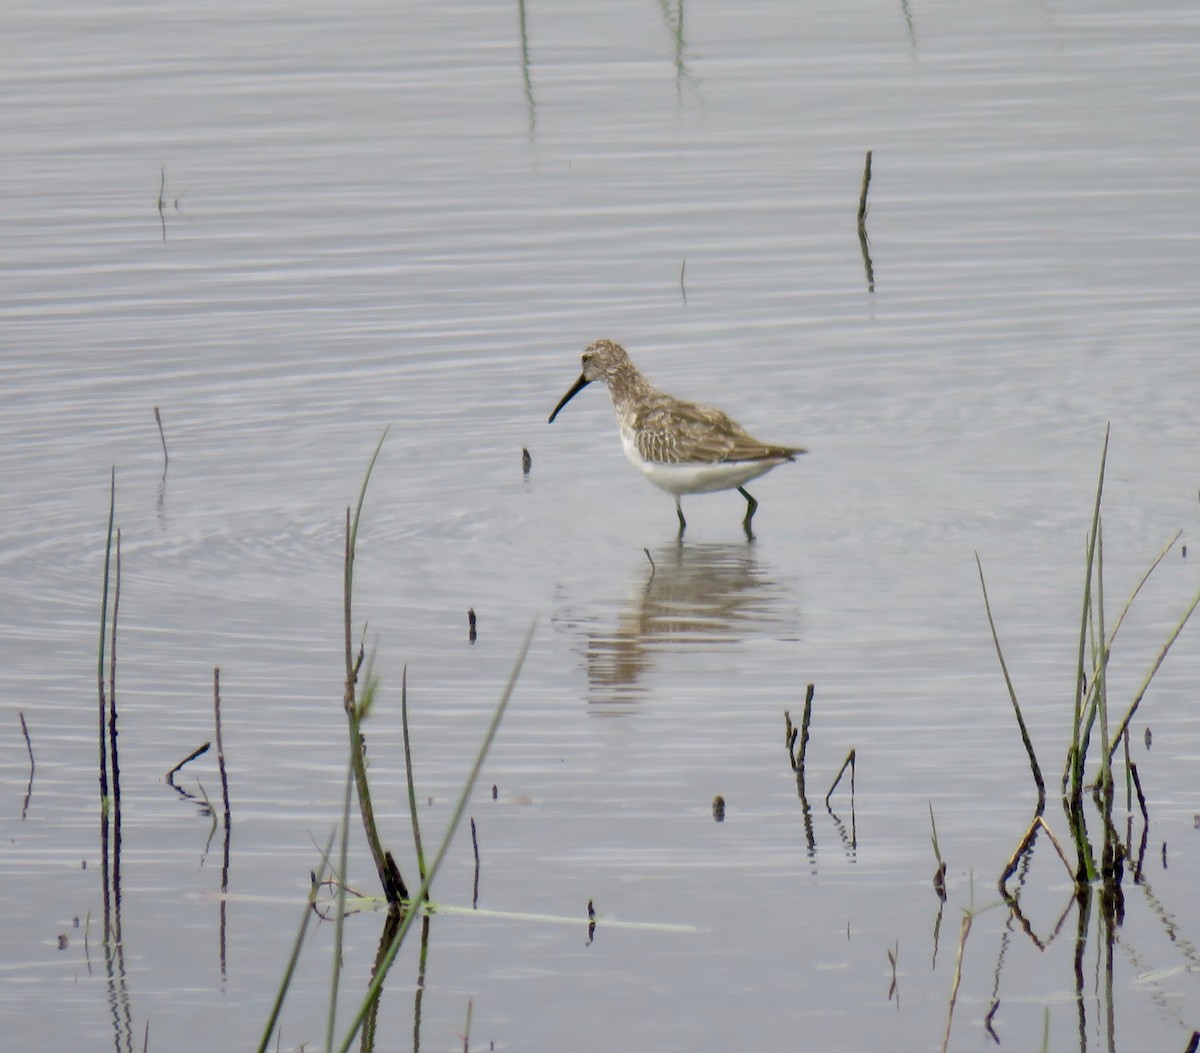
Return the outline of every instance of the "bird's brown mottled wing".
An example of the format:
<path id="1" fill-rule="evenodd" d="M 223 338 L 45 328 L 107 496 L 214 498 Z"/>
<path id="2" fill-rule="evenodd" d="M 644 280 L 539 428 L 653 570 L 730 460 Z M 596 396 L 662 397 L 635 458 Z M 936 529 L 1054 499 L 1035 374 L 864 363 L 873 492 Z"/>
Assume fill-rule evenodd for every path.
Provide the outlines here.
<path id="1" fill-rule="evenodd" d="M 714 463 L 774 458 L 789 459 L 805 451 L 801 448 L 772 445 L 757 440 L 719 409 L 664 397 L 653 401 L 639 410 L 633 421 L 639 452 L 644 459 L 660 463 Z"/>

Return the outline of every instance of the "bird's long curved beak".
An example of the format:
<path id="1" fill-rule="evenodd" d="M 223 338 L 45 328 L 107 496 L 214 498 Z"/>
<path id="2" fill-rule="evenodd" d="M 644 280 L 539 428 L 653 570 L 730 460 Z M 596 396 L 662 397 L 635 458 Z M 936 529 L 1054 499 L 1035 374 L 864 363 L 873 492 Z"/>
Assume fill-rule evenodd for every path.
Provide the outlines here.
<path id="1" fill-rule="evenodd" d="M 548 423 L 552 423 L 560 411 L 574 396 L 591 382 L 585 376 L 581 375 L 572 387 L 565 394 L 554 409 L 548 419 Z"/>

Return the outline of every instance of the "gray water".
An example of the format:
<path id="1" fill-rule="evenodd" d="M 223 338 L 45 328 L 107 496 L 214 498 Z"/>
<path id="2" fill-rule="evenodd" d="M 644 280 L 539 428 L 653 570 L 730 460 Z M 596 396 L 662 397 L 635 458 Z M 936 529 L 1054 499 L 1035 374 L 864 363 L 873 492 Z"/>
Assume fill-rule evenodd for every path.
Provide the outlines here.
<path id="1" fill-rule="evenodd" d="M 1117 604 L 1176 530 L 1194 551 L 1199 523 L 1195 346 L 1200 297 L 1200 15 L 1188 5 L 760 3 L 731 5 L 8 4 L 1 13 L 0 340 L 0 874 L 9 904 L 0 949 L 5 1040 L 25 1049 L 140 1049 L 148 1021 L 151 1049 L 252 1048 L 263 1026 L 345 780 L 340 586 L 344 516 L 386 426 L 358 541 L 356 611 L 383 687 L 368 733 L 382 834 L 412 876 L 399 721 L 399 678 L 407 666 L 419 807 L 428 840 L 439 836 L 528 625 L 535 640 L 475 797 L 482 910 L 579 918 L 577 925 L 457 913 L 433 920 L 418 1030 L 423 1049 L 458 1049 L 470 998 L 472 1049 L 941 1048 L 963 910 L 985 908 L 1033 810 L 1034 790 L 984 615 L 973 554 L 982 559 L 1007 659 L 1053 791 L 1067 742 L 1086 534 L 1105 427 L 1112 426 L 1105 505 L 1105 586 Z M 1081 1013 L 1072 966 L 1074 915 L 1044 953 L 998 908 L 977 915 L 966 947 L 949 1048 L 980 1049 L 988 1009 L 1005 1048 L 1049 1048 L 1182 1049 L 1200 1023 L 1196 911 L 1200 648 L 1195 625 L 1182 634 L 1134 721 L 1134 750 L 1152 812 L 1144 883 L 1128 883 L 1108 1022 L 1093 943 Z M 750 486 L 761 505 L 748 546 L 736 493 L 684 499 L 690 529 L 679 547 L 673 506 L 624 462 L 604 392 L 589 388 L 547 427 L 586 343 L 618 338 L 653 381 L 677 395 L 719 405 L 764 439 L 809 446 L 811 454 Z M 96 769 L 96 648 L 110 473 L 123 552 L 118 665 L 123 803 L 123 974 L 104 963 Z M 1122 629 L 1109 690 L 1129 700 L 1196 588 L 1195 555 L 1175 547 Z M 166 787 L 164 773 L 212 734 L 212 669 L 219 665 L 233 819 L 225 928 L 220 927 L 221 846 L 200 806 Z M 332 926 L 309 942 L 284 1020 L 281 1049 L 322 1045 Z M 1042 842 L 1023 902 L 1043 939 L 1072 904 L 1068 875 Z M 380 1049 L 412 1044 L 416 944 L 391 973 L 380 1017 Z M 808 763 L 811 841 L 783 741 L 785 709 L 798 721 L 807 682 L 817 687 Z M 439 902 L 470 907 L 475 874 L 469 836 L 461 831 L 434 889 Z M 381 919 L 366 913 L 347 923 L 346 997 L 365 986 Z M 854 223 L 866 150 L 872 150 L 868 272 Z M 931 886 L 930 804 L 950 876 L 944 916 Z M 183 769 L 181 787 L 220 794 L 212 753 Z M 825 812 L 823 796 L 851 748 L 858 757 L 853 806 L 844 780 Z M 355 841 L 351 883 L 377 891 L 367 851 Z M 18 714 L 25 714 L 37 765 L 32 785 Z M 170 455 L 166 473 L 153 407 L 160 407 Z"/>

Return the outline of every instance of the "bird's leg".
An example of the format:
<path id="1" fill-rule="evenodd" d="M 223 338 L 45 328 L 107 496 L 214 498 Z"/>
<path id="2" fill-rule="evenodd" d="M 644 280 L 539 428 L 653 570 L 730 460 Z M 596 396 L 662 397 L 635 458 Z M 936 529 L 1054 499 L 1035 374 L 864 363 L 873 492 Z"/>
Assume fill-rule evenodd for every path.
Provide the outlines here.
<path id="1" fill-rule="evenodd" d="M 686 520 L 682 511 L 680 500 L 677 496 L 675 501 L 679 527 L 678 535 L 681 539 L 687 526 Z"/>
<path id="2" fill-rule="evenodd" d="M 753 535 L 751 525 L 752 519 L 758 507 L 758 503 L 754 497 L 744 488 L 739 486 L 738 491 L 747 501 L 747 509 L 746 514 L 743 520 L 743 527 L 748 540 L 753 540 Z"/>

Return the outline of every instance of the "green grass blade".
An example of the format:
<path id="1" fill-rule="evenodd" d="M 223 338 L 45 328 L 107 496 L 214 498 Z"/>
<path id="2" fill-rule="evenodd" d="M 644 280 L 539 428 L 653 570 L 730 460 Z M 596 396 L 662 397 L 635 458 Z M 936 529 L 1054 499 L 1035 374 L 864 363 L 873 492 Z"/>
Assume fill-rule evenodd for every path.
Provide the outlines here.
<path id="1" fill-rule="evenodd" d="M 353 676 L 352 621 L 351 617 L 352 601 L 353 567 L 355 556 L 356 541 L 361 514 L 370 477 L 381 450 L 389 429 L 385 428 L 371 457 L 362 482 L 352 522 L 348 524 L 344 564 L 344 621 L 346 676 L 348 684 Z"/>
<path id="2" fill-rule="evenodd" d="M 1199 590 L 1160 651 L 1138 690 L 1126 714 L 1113 737 L 1111 750 L 1115 751 L 1147 691 L 1153 678 L 1176 640 L 1200 603 L 1200 592 Z"/>
<path id="3" fill-rule="evenodd" d="M 106 729 L 105 654 L 107 635 L 107 618 L 112 546 L 115 515 L 115 466 L 110 475 L 110 502 L 104 563 L 98 656 L 99 736 L 99 772 L 101 808 L 107 810 L 108 787 L 107 742 Z"/>
<path id="4" fill-rule="evenodd" d="M 420 880 L 424 882 L 426 875 L 426 867 L 417 811 L 407 707 L 407 668 L 405 664 L 402 674 L 401 713 L 407 788 L 414 842 Z"/>
<path id="5" fill-rule="evenodd" d="M 343 953 L 347 890 L 349 825 L 354 783 L 354 766 L 352 758 L 347 770 L 342 814 L 338 869 L 334 876 L 337 882 L 335 928 L 333 950 L 333 959 L 325 1049 L 331 1049 L 334 1037 Z M 368 672 L 364 696 L 364 709 L 373 700 L 377 686 L 377 679 L 372 673 Z M 357 736 L 351 735 L 350 750 L 357 748 Z"/>
<path id="6" fill-rule="evenodd" d="M 985 609 L 996 652 L 1025 749 L 1029 758 L 1032 773 L 1038 793 L 1038 802 L 1036 814 L 1040 816 L 1044 812 L 1045 802 L 1045 783 L 1027 727 L 1024 720 L 1013 684 L 1003 654 L 992 612 L 985 579 L 980 559 L 976 552 L 976 561 L 985 605 Z"/>
<path id="7" fill-rule="evenodd" d="M 495 710 L 442 841 L 417 894 L 411 900 L 405 917 L 366 992 L 342 1044 L 339 1048 L 342 1053 L 348 1052 L 374 1002 L 378 999 L 387 974 L 415 918 L 422 913 L 420 906 L 427 896 L 432 882 L 445 857 L 458 825 L 466 811 L 472 791 L 505 711 L 529 649 L 537 622 L 530 625 L 501 698 Z"/>
<path id="8" fill-rule="evenodd" d="M 1080 621 L 1075 699 L 1073 717 L 1072 745 L 1067 757 L 1070 770 L 1069 778 L 1065 780 L 1069 785 L 1072 798 L 1076 803 L 1082 794 L 1083 774 L 1083 752 L 1081 742 L 1085 688 L 1087 679 L 1085 663 L 1089 621 L 1092 599 L 1093 571 L 1110 434 L 1110 425 L 1106 430 L 1096 490 L 1091 527 L 1089 532 L 1085 570 L 1084 591 Z"/>
<path id="9" fill-rule="evenodd" d="M 317 893 L 326 871 L 335 832 L 331 832 L 322 855 L 322 862 L 314 877 L 303 911 L 302 920 L 266 1025 L 260 1042 L 256 1049 L 258 1053 L 266 1053 L 267 1047 L 274 1032 L 299 958 L 307 928 L 313 915 L 313 906 L 317 898 Z"/>

